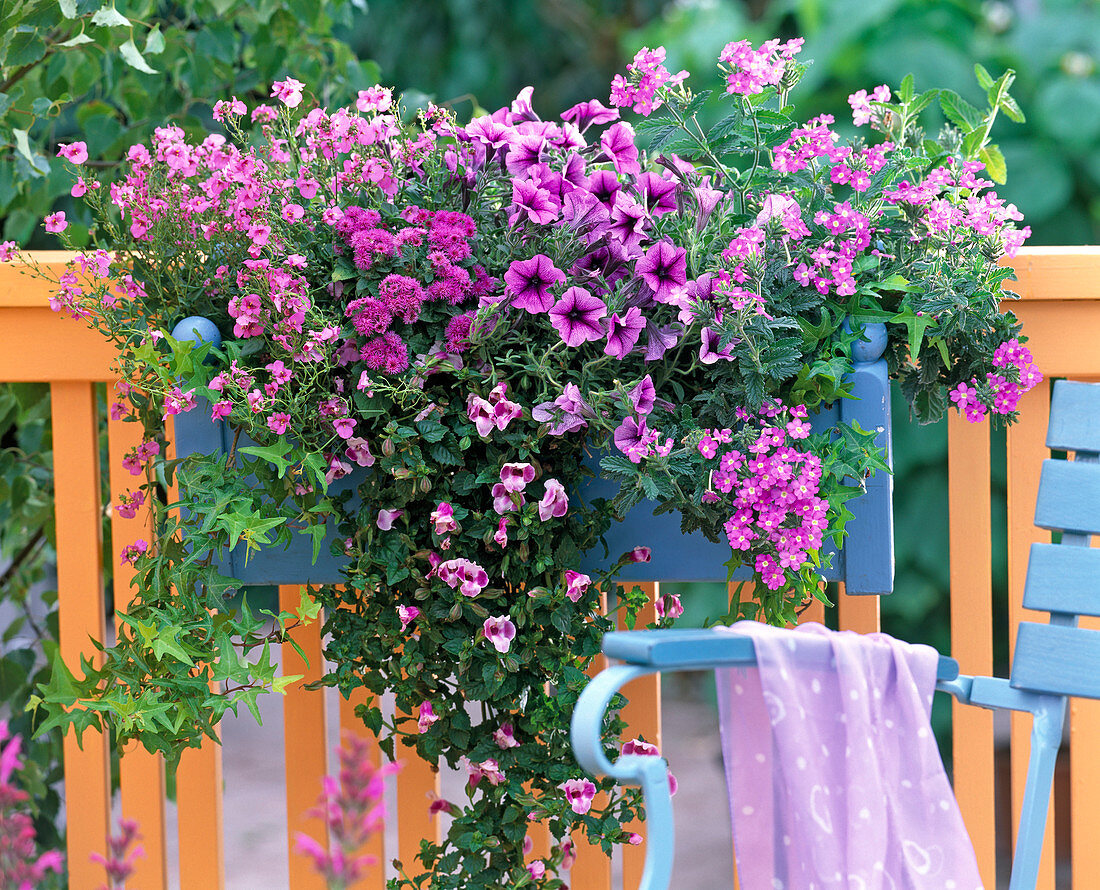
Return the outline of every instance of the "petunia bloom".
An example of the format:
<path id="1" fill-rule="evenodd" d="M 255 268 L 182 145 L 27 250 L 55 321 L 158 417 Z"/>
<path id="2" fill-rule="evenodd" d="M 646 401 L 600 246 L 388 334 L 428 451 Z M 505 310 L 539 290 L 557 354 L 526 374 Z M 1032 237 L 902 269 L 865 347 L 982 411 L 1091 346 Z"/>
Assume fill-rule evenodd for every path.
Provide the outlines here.
<path id="1" fill-rule="evenodd" d="M 554 303 L 554 298 L 550 291 L 551 287 L 565 281 L 565 274 L 553 264 L 549 257 L 542 254 L 537 254 L 529 259 L 513 261 L 504 276 L 507 293 L 511 295 L 512 305 L 535 314 L 547 312 Z"/>
<path id="2" fill-rule="evenodd" d="M 592 295 L 583 287 L 575 286 L 567 289 L 559 300 L 554 304 L 549 313 L 553 325 L 567 346 L 576 347 L 587 341 L 601 339 L 605 333 L 600 321 L 606 314 L 607 308 L 603 301 Z"/>
<path id="3" fill-rule="evenodd" d="M 621 359 L 631 351 L 636 344 L 645 325 L 645 320 L 639 307 L 635 306 L 628 309 L 625 314 L 621 316 L 617 313 L 612 313 L 607 332 L 607 342 L 604 349 L 605 354 Z"/>

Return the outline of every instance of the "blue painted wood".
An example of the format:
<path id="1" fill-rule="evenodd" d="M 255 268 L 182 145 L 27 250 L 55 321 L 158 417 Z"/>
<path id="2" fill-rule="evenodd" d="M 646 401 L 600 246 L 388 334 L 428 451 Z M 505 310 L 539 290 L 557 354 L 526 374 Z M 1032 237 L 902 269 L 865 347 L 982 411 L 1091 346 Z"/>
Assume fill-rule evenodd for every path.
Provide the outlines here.
<path id="1" fill-rule="evenodd" d="M 332 555 L 331 546 L 337 535 L 331 517 L 328 521 L 329 530 L 322 544 L 317 561 L 313 562 L 312 537 L 295 533 L 286 549 L 274 546 L 254 551 L 246 562 L 244 544 L 239 542 L 217 566 L 222 574 L 238 579 L 244 585 L 315 584 L 341 583 L 344 579 L 341 569 L 347 561 Z M 176 455 L 180 457 L 193 453 L 227 455 L 232 445 L 232 433 L 224 422 L 215 423 L 210 419 L 210 404 L 200 398 L 195 409 L 174 417 Z M 330 493 L 335 494 L 355 487 L 363 479 L 366 469 L 360 469 L 343 479 L 334 481 L 330 487 Z M 242 433 L 237 447 L 256 445 L 252 439 Z"/>
<path id="2" fill-rule="evenodd" d="M 709 669 L 713 668 L 756 664 L 756 655 L 753 640 L 725 629 L 715 628 L 703 629 L 691 628 L 630 631 L 616 631 L 605 634 L 602 647 L 605 655 L 629 664 L 667 670 Z M 940 655 L 937 672 L 937 680 L 950 681 L 959 677 L 958 663 L 952 658 Z M 816 649 L 823 651 L 828 647 L 820 646 Z"/>
<path id="3" fill-rule="evenodd" d="M 1024 608 L 1059 613 L 1100 616 L 1100 550 L 1087 547 L 1058 545 L 1047 543 L 1036 543 L 1031 545 L 1023 603 Z"/>
<path id="4" fill-rule="evenodd" d="M 1086 383 L 1064 380 L 1055 381 L 1046 443 L 1049 448 L 1056 450 L 1100 452 L 1100 384 Z"/>
<path id="5" fill-rule="evenodd" d="M 1078 627 L 1022 622 L 1019 625 L 1009 684 L 1014 688 L 1050 694 L 1100 698 L 1100 632 Z"/>
<path id="6" fill-rule="evenodd" d="M 1080 461 L 1047 460 L 1043 462 L 1034 522 L 1037 527 L 1089 535 L 1100 533 L 1100 464 Z"/>
<path id="7" fill-rule="evenodd" d="M 700 531 L 682 534 L 680 515 L 674 512 L 655 515 L 653 501 L 641 501 L 605 534 L 606 553 L 612 561 L 640 544 L 652 548 L 651 562 L 628 564 L 619 575 L 621 581 L 699 581 L 726 582 L 726 564 L 732 551 L 726 542 L 710 542 Z M 832 556 L 832 567 L 823 573 L 828 580 L 844 581 L 849 594 L 891 594 L 893 587 L 894 563 L 892 505 L 892 475 L 880 473 L 865 481 L 866 493 L 847 502 L 854 518 L 849 525 L 850 534 L 844 551 L 826 548 Z M 815 433 L 836 425 L 837 421 L 856 422 L 865 430 L 879 430 L 878 443 L 886 449 L 888 463 L 892 455 L 890 403 L 886 362 L 881 360 L 857 364 L 852 376 L 853 399 L 846 399 L 810 419 Z M 618 492 L 618 484 L 598 477 L 585 479 L 578 492 L 587 502 L 597 497 L 612 498 Z M 598 546 L 582 556 L 580 570 L 594 574 L 606 563 L 604 546 Z M 734 575 L 735 580 L 745 580 L 752 574 L 743 568 Z M 592 456 L 590 466 L 598 473 L 598 460 Z"/>

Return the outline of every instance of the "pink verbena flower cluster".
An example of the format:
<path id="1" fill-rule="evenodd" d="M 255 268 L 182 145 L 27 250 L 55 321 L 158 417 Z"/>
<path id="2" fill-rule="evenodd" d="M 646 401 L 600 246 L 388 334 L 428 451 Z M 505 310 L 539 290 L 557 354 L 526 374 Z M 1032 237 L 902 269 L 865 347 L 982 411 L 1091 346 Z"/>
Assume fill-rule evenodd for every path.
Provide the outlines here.
<path id="1" fill-rule="evenodd" d="M 323 790 L 316 807 L 307 812 L 306 816 L 323 820 L 327 831 L 327 844 L 304 833 L 296 834 L 295 850 L 311 857 L 315 870 L 332 886 L 346 887 L 359 880 L 366 868 L 377 863 L 376 857 L 356 855 L 369 838 L 383 827 L 386 816 L 384 797 L 386 777 L 398 772 L 399 764 L 389 762 L 376 767 L 371 756 L 369 741 L 346 732 L 338 750 L 339 770 L 337 777 L 325 776 L 322 781 Z"/>
<path id="2" fill-rule="evenodd" d="M 672 75 L 664 66 L 666 52 L 664 46 L 653 50 L 643 46 L 627 66 L 627 77 L 616 73 L 611 86 L 610 105 L 617 107 L 631 106 L 636 113 L 647 116 L 662 106 L 663 102 L 659 95 L 661 90 L 672 88 L 680 84 L 688 75 L 686 69 Z"/>
<path id="3" fill-rule="evenodd" d="M 22 738 L 11 733 L 6 720 L 0 720 L 0 887 L 16 890 L 34 890 L 44 880 L 47 870 L 61 874 L 63 861 L 61 854 L 56 851 L 38 853 L 35 842 L 36 836 L 31 817 L 22 807 L 28 799 L 28 794 L 13 783 L 13 776 L 22 767 L 21 752 Z"/>
<path id="4" fill-rule="evenodd" d="M 1008 415 L 1016 411 L 1021 397 L 1042 381 L 1043 376 L 1034 363 L 1032 353 L 1015 339 L 999 344 L 994 353 L 993 364 L 997 370 L 987 372 L 984 384 L 973 378 L 967 383 L 961 383 L 950 392 L 950 399 L 969 422 L 981 422 L 990 410 L 993 414 Z"/>
<path id="5" fill-rule="evenodd" d="M 803 38 L 796 38 L 783 43 L 776 39 L 766 41 L 758 49 L 754 49 L 749 41 L 745 40 L 728 43 L 720 53 L 720 66 L 726 74 L 727 82 L 726 93 L 737 95 L 760 94 L 766 86 L 776 86 L 781 83 L 788 64 L 801 49 L 804 42 Z"/>
<path id="6" fill-rule="evenodd" d="M 788 407 L 775 400 L 766 403 L 755 415 L 739 408 L 738 415 L 743 425 L 737 430 L 706 430 L 696 448 L 711 466 L 709 485 L 703 496 L 704 503 L 723 504 L 731 511 L 723 529 L 732 548 L 754 558 L 752 564 L 770 590 L 781 589 L 810 561 L 810 552 L 820 550 L 827 527 L 828 501 L 819 496 L 822 474 L 821 457 L 795 444 L 810 435 L 805 406 Z"/>

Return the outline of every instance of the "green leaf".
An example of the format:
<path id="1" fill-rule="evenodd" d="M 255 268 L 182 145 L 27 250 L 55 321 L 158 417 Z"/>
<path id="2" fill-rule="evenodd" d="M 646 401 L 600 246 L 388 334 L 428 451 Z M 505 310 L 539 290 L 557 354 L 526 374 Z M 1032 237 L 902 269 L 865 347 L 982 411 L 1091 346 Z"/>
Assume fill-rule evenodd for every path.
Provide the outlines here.
<path id="1" fill-rule="evenodd" d="M 72 19 L 77 17 L 77 5 L 76 0 L 59 0 L 59 6 L 63 15 L 67 19 Z"/>
<path id="2" fill-rule="evenodd" d="M 299 680 L 303 679 L 304 675 L 286 675 L 277 677 L 272 680 L 272 688 L 274 692 L 285 695 L 287 686 Z"/>
<path id="3" fill-rule="evenodd" d="M 148 55 L 157 55 L 164 51 L 165 47 L 165 40 L 158 23 L 149 32 L 146 38 L 144 49 L 144 53 Z"/>
<path id="4" fill-rule="evenodd" d="M 102 6 L 93 16 L 91 20 L 93 25 L 108 27 L 118 26 L 127 27 L 131 27 L 131 22 L 124 16 L 119 13 L 112 3 L 107 3 Z M 132 37 L 129 44 L 133 44 Z"/>
<path id="5" fill-rule="evenodd" d="M 150 74 L 157 74 L 157 70 L 149 66 L 136 46 L 132 38 L 119 47 L 119 52 L 126 63 L 137 70 Z"/>
<path id="6" fill-rule="evenodd" d="M 907 304 L 902 312 L 889 319 L 895 323 L 905 324 L 908 329 L 908 338 L 909 352 L 911 360 L 916 361 L 918 357 L 925 333 L 927 328 L 936 324 L 930 315 L 917 315 Z"/>
<path id="7" fill-rule="evenodd" d="M 240 447 L 238 451 L 263 459 L 276 466 L 279 478 L 283 478 L 292 461 L 285 457 L 292 447 L 288 440 L 283 439 L 270 446 L 248 446 Z"/>
<path id="8" fill-rule="evenodd" d="M 29 144 L 28 131 L 23 129 L 13 128 L 12 131 L 17 151 L 22 155 L 33 165 L 34 163 L 34 158 Z"/>
<path id="9" fill-rule="evenodd" d="M 974 68 L 974 72 L 979 84 L 983 89 L 988 90 L 994 87 L 994 80 L 987 70 L 980 64 L 975 64 Z"/>
<path id="10" fill-rule="evenodd" d="M 1003 155 L 997 146 L 993 145 L 988 145 L 979 154 L 980 159 L 985 163 L 987 171 L 994 181 L 999 184 L 1004 184 L 1007 176 L 1007 166 Z"/>
<path id="11" fill-rule="evenodd" d="M 966 133 L 970 133 L 982 123 L 984 117 L 981 111 L 953 91 L 944 89 L 939 92 L 940 106 L 948 120 Z"/>
<path id="12" fill-rule="evenodd" d="M 84 31 L 82 31 L 68 40 L 60 43 L 59 46 L 66 48 L 94 42 L 92 38 L 87 35 Z"/>

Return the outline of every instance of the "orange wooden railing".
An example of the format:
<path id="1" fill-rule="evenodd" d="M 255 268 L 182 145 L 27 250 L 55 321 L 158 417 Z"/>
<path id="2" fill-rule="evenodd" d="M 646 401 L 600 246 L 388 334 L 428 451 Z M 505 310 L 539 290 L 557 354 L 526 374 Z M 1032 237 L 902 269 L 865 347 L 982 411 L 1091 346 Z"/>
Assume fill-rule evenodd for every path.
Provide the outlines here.
<path id="1" fill-rule="evenodd" d="M 0 264 L 0 381 L 48 381 L 52 390 L 61 653 L 72 669 L 92 650 L 88 638 L 104 639 L 106 607 L 100 563 L 101 504 L 98 463 L 95 383 L 112 381 L 110 347 L 80 323 L 58 318 L 48 307 L 49 284 L 24 275 L 12 264 Z M 953 652 L 967 673 L 990 673 L 993 655 L 992 550 L 989 434 L 986 425 L 972 426 L 953 416 L 949 422 L 951 601 Z M 1055 248 L 1025 250 L 1016 261 L 1021 301 L 1010 306 L 1023 321 L 1040 369 L 1049 377 L 1100 378 L 1100 250 Z M 173 882 L 186 890 L 217 890 L 225 886 L 220 746 L 209 744 L 184 756 L 177 775 L 179 875 Z M 106 881 L 103 869 L 89 860 L 89 852 L 103 851 L 110 826 L 110 762 L 104 738 L 86 732 L 82 750 L 71 736 L 64 741 L 68 858 L 72 890 L 91 890 Z M 1028 544 L 1042 536 L 1031 524 L 1048 411 L 1048 391 L 1042 386 L 1025 397 L 1021 421 L 1008 435 L 1009 628 L 1023 616 L 1021 601 Z M 987 711 L 955 707 L 953 748 L 956 790 L 978 854 L 986 886 L 995 887 L 994 746 L 992 717 Z M 1077 702 L 1071 715 L 1070 776 L 1073 887 L 1100 888 L 1100 847 L 1091 841 L 1100 824 L 1100 708 L 1094 702 Z M 301 816 L 315 801 L 327 763 L 324 696 L 296 684 L 283 699 L 288 839 L 300 830 L 320 831 Z M 139 749 L 126 751 L 120 759 L 121 810 L 141 823 L 145 853 L 133 884 L 149 890 L 168 888 L 163 762 Z M 396 849 L 382 849 L 382 838 L 374 839 L 372 852 L 381 858 L 411 859 L 419 841 L 440 829 L 428 819 L 426 795 L 439 792 L 439 776 L 430 765 L 413 759 L 397 777 Z M 660 679 L 650 678 L 632 684 L 628 714 L 632 734 L 660 739 Z M 571 885 L 584 890 L 611 890 L 612 868 L 602 852 L 581 843 Z M 315 679 L 321 667 L 321 640 L 317 624 L 300 629 L 296 639 L 308 657 L 308 669 L 290 645 L 284 646 L 285 672 Z M 120 458 L 133 444 L 135 424 L 108 422 L 111 493 L 121 492 L 131 480 L 122 476 Z M 840 626 L 865 632 L 879 629 L 879 601 L 840 595 Z M 115 566 L 112 600 L 122 610 L 130 599 L 130 573 L 118 563 L 121 548 L 135 532 L 111 522 Z M 1017 813 L 1028 751 L 1026 721 L 1020 719 L 1012 730 L 1012 802 Z M 305 859 L 289 853 L 292 890 L 323 887 Z M 624 890 L 636 887 L 644 846 L 624 850 L 622 868 Z M 1039 890 L 1054 890 L 1053 837 L 1048 839 Z M 352 712 L 357 701 L 340 701 L 339 724 L 353 732 L 366 732 Z M 356 890 L 380 890 L 384 885 L 382 869 L 375 869 Z M 35 257 L 58 272 L 67 255 L 42 253 Z M 284 604 L 296 604 L 298 588 L 283 587 L 279 595 Z M 546 849 L 547 835 L 535 828 L 536 855 Z M 815 608 L 805 617 L 820 620 L 822 612 Z"/>

